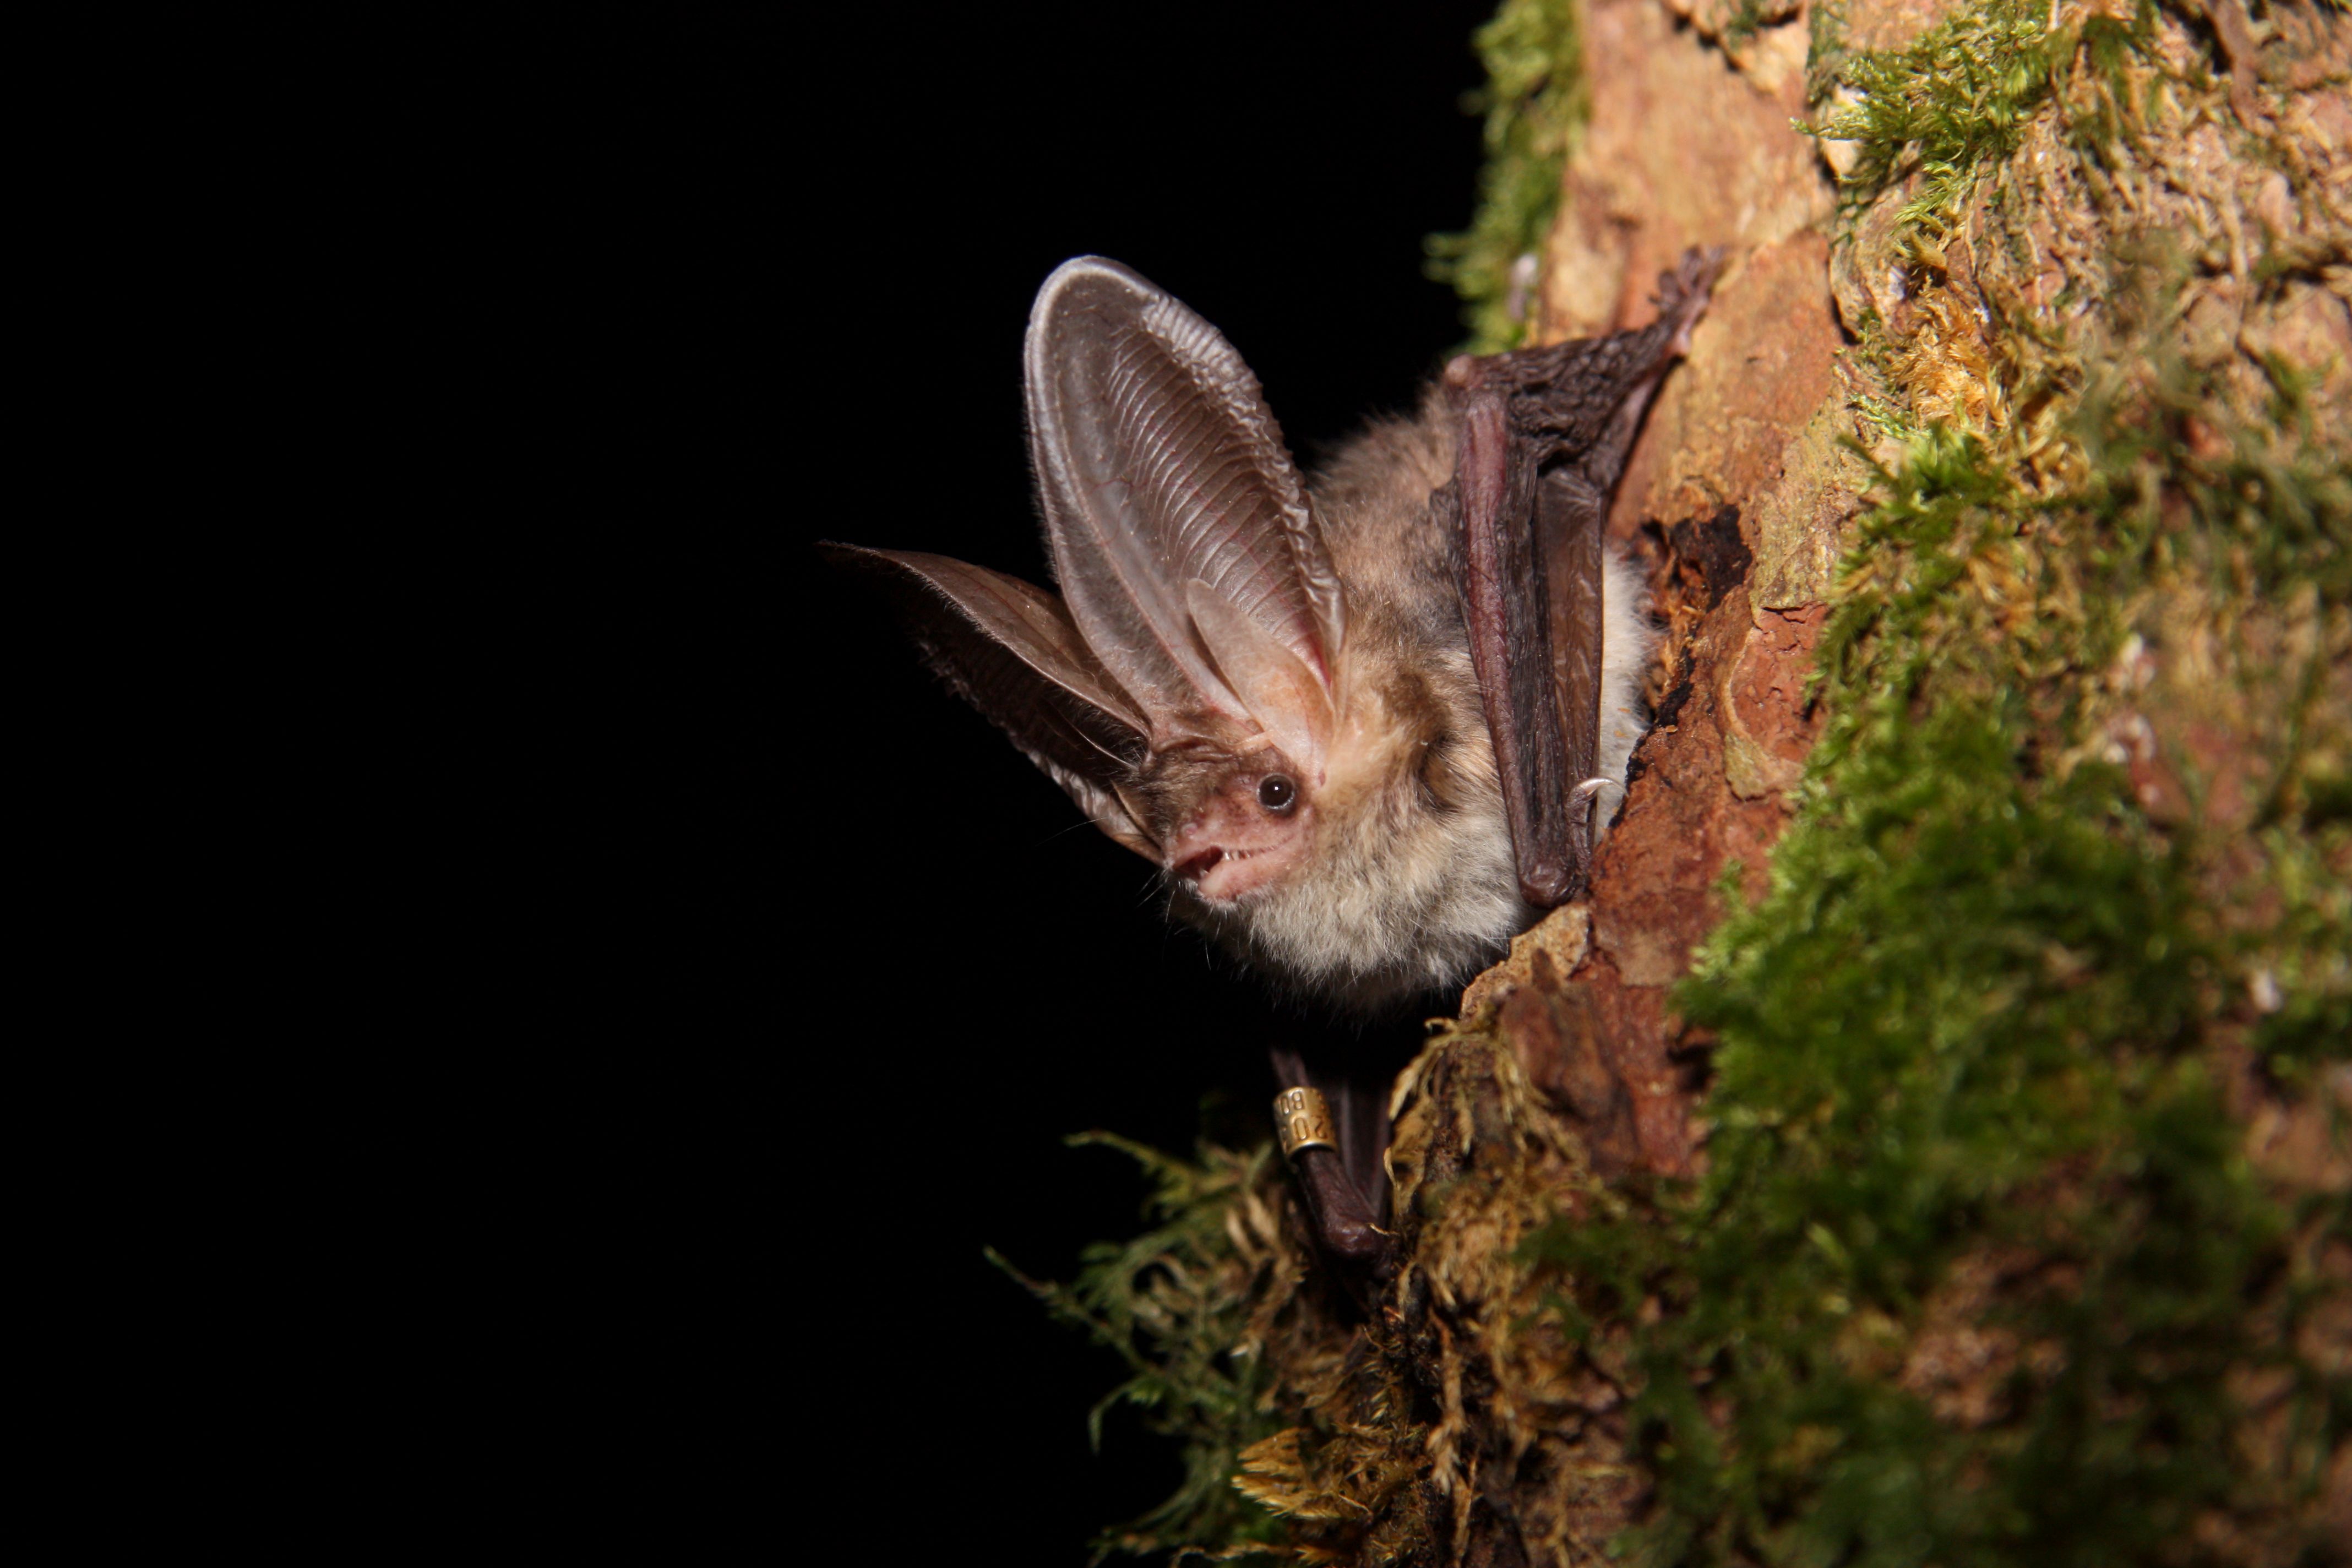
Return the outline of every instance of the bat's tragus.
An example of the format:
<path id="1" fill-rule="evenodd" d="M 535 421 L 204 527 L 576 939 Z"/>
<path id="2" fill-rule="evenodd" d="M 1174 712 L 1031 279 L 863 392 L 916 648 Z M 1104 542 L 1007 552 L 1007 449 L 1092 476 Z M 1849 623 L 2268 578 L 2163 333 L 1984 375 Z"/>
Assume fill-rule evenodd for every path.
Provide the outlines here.
<path id="1" fill-rule="evenodd" d="M 1172 910 L 1283 986 L 1361 1016 L 1404 1007 L 1469 977 L 1543 909 L 1580 894 L 1643 720 L 1635 694 L 1652 641 L 1629 574 L 1601 538 L 1609 500 L 1650 396 L 1703 310 L 1718 257 L 1694 252 L 1662 280 L 1660 319 L 1639 331 L 1451 363 L 1415 419 L 1376 425 L 1308 483 L 1301 479 L 1248 366 L 1211 325 L 1126 267 L 1094 257 L 1067 261 L 1046 280 L 1033 309 L 1024 355 L 1030 447 L 1057 593 L 942 556 L 833 546 L 899 589 L 930 661 L 1115 839 L 1161 868 Z"/>

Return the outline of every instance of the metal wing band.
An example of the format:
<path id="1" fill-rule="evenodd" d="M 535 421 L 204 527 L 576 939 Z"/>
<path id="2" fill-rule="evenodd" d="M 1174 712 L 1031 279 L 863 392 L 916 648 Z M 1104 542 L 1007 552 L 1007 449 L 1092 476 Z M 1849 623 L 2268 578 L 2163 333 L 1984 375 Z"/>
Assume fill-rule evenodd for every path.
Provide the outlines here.
<path id="1" fill-rule="evenodd" d="M 1310 1086 L 1285 1089 L 1273 1102 L 1280 1141 L 1286 1158 L 1295 1157 L 1301 1150 L 1311 1148 L 1337 1149 L 1334 1124 L 1327 1103 L 1321 1093 Z"/>

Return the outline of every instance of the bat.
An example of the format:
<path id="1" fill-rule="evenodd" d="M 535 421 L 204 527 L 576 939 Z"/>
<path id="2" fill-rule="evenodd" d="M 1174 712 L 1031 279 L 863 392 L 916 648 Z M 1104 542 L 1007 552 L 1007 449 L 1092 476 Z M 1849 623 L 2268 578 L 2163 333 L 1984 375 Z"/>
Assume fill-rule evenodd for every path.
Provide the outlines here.
<path id="1" fill-rule="evenodd" d="M 1160 868 L 1172 912 L 1283 988 L 1360 1018 L 1381 1016 L 1467 979 L 1546 910 L 1580 895 L 1644 720 L 1637 691 L 1653 644 L 1632 572 L 1602 541 L 1604 517 L 1646 406 L 1705 308 L 1720 254 L 1692 252 L 1661 279 L 1658 320 L 1639 331 L 1448 363 L 1413 417 L 1378 422 L 1305 480 L 1246 363 L 1211 324 L 1129 268 L 1094 256 L 1063 263 L 1038 292 L 1024 344 L 1027 435 L 1056 592 L 940 555 L 830 544 L 827 551 L 891 585 L 931 666 L 1061 787 L 1102 832 Z M 1276 1064 L 1286 1082 L 1305 1078 L 1295 1058 Z"/>

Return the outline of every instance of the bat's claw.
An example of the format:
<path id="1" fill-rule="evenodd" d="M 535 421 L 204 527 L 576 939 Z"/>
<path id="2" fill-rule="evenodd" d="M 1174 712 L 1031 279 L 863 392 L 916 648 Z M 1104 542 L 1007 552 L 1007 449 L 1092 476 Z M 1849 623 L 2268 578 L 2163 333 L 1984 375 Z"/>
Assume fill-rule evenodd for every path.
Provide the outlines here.
<path id="1" fill-rule="evenodd" d="M 1601 792 L 1618 782 L 1608 777 L 1594 777 L 1577 785 L 1568 795 L 1569 842 L 1573 895 L 1580 896 L 1589 889 L 1593 847 L 1596 837 L 1592 815 Z"/>
<path id="2" fill-rule="evenodd" d="M 1660 273 L 1658 301 L 1660 320 L 1675 319 L 1679 323 L 1672 343 L 1672 352 L 1678 355 L 1688 353 L 1693 329 L 1710 300 L 1712 288 L 1719 277 L 1727 253 L 1725 246 L 1693 247 L 1686 250 L 1675 268 Z"/>

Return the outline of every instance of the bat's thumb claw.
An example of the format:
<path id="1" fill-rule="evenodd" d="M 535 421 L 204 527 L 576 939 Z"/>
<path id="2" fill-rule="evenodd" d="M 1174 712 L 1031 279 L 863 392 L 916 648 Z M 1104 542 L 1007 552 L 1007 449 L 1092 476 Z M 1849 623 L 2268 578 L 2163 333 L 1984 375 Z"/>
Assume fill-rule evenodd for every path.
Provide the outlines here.
<path id="1" fill-rule="evenodd" d="M 1707 304 L 1727 253 L 1724 246 L 1716 246 L 1703 249 L 1695 247 L 1685 250 L 1676 268 L 1661 274 L 1659 303 L 1660 319 L 1678 319 L 1678 328 L 1672 344 L 1675 353 L 1687 353 L 1693 329 Z"/>

